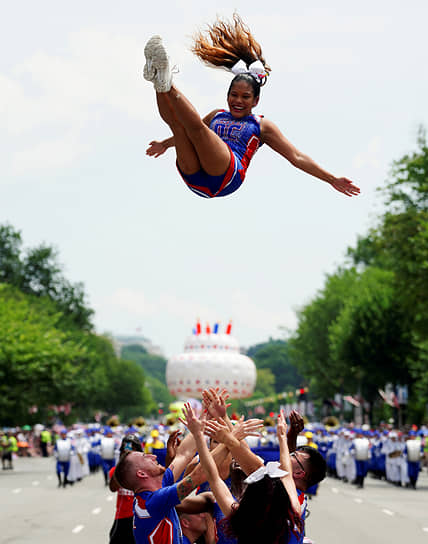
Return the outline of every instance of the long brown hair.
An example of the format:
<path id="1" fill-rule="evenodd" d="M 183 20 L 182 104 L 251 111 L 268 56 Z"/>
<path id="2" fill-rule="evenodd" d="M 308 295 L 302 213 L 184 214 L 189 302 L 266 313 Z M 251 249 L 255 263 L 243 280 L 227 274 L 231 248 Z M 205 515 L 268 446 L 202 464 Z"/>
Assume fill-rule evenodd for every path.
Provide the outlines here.
<path id="1" fill-rule="evenodd" d="M 204 62 L 215 67 L 222 67 L 229 70 L 240 60 L 244 61 L 248 66 L 257 60 L 261 61 L 267 73 L 271 71 L 263 56 L 261 46 L 253 37 L 250 30 L 237 13 L 233 13 L 233 21 L 222 20 L 218 18 L 212 25 L 207 25 L 207 30 L 204 32 L 198 32 L 194 37 L 194 43 L 190 50 Z"/>

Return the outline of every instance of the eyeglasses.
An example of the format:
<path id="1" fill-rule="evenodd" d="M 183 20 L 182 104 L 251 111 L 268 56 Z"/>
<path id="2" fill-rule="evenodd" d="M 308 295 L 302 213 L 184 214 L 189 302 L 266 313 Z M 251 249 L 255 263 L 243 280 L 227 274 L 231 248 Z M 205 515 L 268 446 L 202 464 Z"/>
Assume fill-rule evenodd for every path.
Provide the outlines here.
<path id="1" fill-rule="evenodd" d="M 304 467 L 301 462 L 300 462 L 298 457 L 297 452 L 292 452 L 291 454 L 290 452 L 290 456 L 294 457 L 300 468 L 305 472 L 306 472 L 305 468 Z"/>

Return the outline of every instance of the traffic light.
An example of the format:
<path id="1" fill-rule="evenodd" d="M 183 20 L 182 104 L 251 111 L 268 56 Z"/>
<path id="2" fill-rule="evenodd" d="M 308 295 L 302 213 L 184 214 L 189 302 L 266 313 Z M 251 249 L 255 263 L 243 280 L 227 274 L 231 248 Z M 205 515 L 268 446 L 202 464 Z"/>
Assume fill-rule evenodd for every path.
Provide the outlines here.
<path id="1" fill-rule="evenodd" d="M 299 402 L 302 401 L 306 401 L 307 399 L 307 395 L 308 389 L 306 388 L 301 388 L 296 391 L 298 400 Z"/>

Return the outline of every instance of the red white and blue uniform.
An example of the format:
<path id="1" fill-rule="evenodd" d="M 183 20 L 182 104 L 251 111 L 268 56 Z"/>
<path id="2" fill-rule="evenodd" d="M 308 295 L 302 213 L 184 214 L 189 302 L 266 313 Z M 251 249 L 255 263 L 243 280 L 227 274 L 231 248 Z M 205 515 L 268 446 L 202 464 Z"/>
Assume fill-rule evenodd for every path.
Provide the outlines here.
<path id="1" fill-rule="evenodd" d="M 116 509 L 114 522 L 109 534 L 109 544 L 135 544 L 135 540 L 133 534 L 133 507 L 134 493 L 131 491 L 121 487 L 118 488 L 117 493 Z M 115 466 L 109 470 L 109 481 L 112 478 L 115 471 Z"/>
<path id="2" fill-rule="evenodd" d="M 135 495 L 133 508 L 134 514 L 134 536 L 136 544 L 183 544 L 183 537 L 179 520 L 175 507 L 180 501 L 177 490 L 177 485 L 174 481 L 174 477 L 171 470 L 167 468 L 162 480 L 162 488 L 153 492 L 151 491 L 144 491 Z"/>
<path id="3" fill-rule="evenodd" d="M 70 438 L 61 438 L 56 441 L 54 448 L 54 455 L 57 461 L 56 466 L 56 471 L 59 477 L 62 471 L 66 480 L 67 478 L 70 467 L 70 463 L 71 455 L 75 453 L 75 448 L 72 444 Z"/>
<path id="4" fill-rule="evenodd" d="M 303 544 L 305 533 L 303 529 L 300 534 L 295 526 L 292 531 L 290 526 L 286 534 L 285 542 L 288 544 Z M 307 499 L 304 493 L 297 488 L 297 493 L 299 502 L 301 506 L 301 519 L 304 524 L 307 513 Z"/>
<path id="5" fill-rule="evenodd" d="M 211 120 L 209 128 L 213 131 L 228 145 L 230 152 L 230 164 L 226 172 L 220 176 L 211 176 L 201 169 L 194 174 L 187 175 L 182 172 L 177 164 L 178 169 L 184 181 L 191 190 L 200 196 L 207 198 L 226 196 L 236 191 L 243 183 L 249 163 L 261 144 L 260 133 L 260 124 L 261 116 L 250 115 L 240 119 L 235 119 L 229 111 L 219 110 Z"/>

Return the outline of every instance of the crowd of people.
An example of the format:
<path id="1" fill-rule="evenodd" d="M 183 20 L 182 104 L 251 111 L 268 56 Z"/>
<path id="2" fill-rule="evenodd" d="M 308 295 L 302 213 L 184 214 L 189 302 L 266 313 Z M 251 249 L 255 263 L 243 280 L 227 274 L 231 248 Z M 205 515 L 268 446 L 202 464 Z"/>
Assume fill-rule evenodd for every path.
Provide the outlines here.
<path id="1" fill-rule="evenodd" d="M 369 472 L 374 478 L 383 479 L 396 486 L 416 489 L 418 478 L 424 464 L 428 459 L 428 429 L 421 429 L 417 431 L 413 429 L 401 432 L 394 429 L 374 430 L 368 430 L 357 428 L 352 430 L 346 429 L 340 429 L 333 432 L 318 431 L 315 439 L 319 447 L 326 456 L 329 474 L 346 482 L 354 483 L 361 489 L 364 485 L 364 480 Z"/>
<path id="2" fill-rule="evenodd" d="M 307 424 L 295 410 L 288 414 L 288 426 L 282 410 L 275 421 L 238 418 L 227 414 L 227 391 L 205 390 L 200 414 L 189 404 L 185 405 L 181 418 L 171 425 L 159 424 L 108 427 L 96 424 L 64 426 L 9 429 L 0 433 L 0 446 L 4 470 L 12 469 L 14 457 L 36 455 L 55 458 L 58 487 L 67 488 L 91 474 L 103 474 L 99 483 L 117 494 L 116 514 L 110 533 L 110 542 L 158 542 L 174 544 L 178 542 L 220 543 L 249 542 L 303 542 L 305 537 L 304 523 L 307 512 L 307 499 L 317 494 L 318 484 L 326 474 L 362 488 L 367 474 L 399 486 L 416 488 L 419 473 L 428 459 L 428 429 L 414 427 L 400 431 L 387 426 L 372 430 L 366 426 L 359 428 L 352 425 L 330 429 L 322 425 Z"/>
<path id="3" fill-rule="evenodd" d="M 328 475 L 356 485 L 360 488 L 364 487 L 364 480 L 368 474 L 375 478 L 384 480 L 399 487 L 404 487 L 416 489 L 417 480 L 422 469 L 428 465 L 428 428 L 423 426 L 419 429 L 415 426 L 399 430 L 384 424 L 375 429 L 371 429 L 368 425 L 358 427 L 351 423 L 346 426 L 333 428 L 327 428 L 323 425 L 310 425 L 301 432 L 296 440 L 298 445 L 309 445 L 317 449 L 326 460 Z M 268 446 L 273 447 L 277 446 L 277 440 L 272 428 L 268 428 L 259 439 L 251 439 L 250 443 L 252 447 Z"/>
<path id="4" fill-rule="evenodd" d="M 227 392 L 204 391 L 204 409 L 200 415 L 196 415 L 190 404 L 186 404 L 181 421 L 190 431 L 180 443 L 178 430 L 169 436 L 165 463 L 161 465 L 156 455 L 140 451 L 132 446 L 121 454 L 113 476 L 117 486 L 133 492 L 133 534 L 136 543 L 155 542 L 171 543 L 180 542 L 303 542 L 306 507 L 305 490 L 322 480 L 326 472 L 326 464 L 321 454 L 314 448 L 307 446 L 296 448 L 297 437 L 301 429 L 291 422 L 288 427 L 283 413 L 279 412 L 276 428 L 280 460 L 267 462 L 252 451 L 245 439 L 258 435 L 263 425 L 263 420 L 240 418 L 233 423 L 227 415 L 226 404 Z M 125 542 L 123 535 L 118 541 Z"/>
<path id="5" fill-rule="evenodd" d="M 227 391 L 206 390 L 201 412 L 196 414 L 189 403 L 185 405 L 182 417 L 172 428 L 164 425 L 114 428 L 89 425 L 71 428 L 49 429 L 28 432 L 27 439 L 30 447 L 20 454 L 55 456 L 59 487 L 66 488 L 94 472 L 104 474 L 99 485 L 106 485 L 117 494 L 116 516 L 110 532 L 110 542 L 158 542 L 174 544 L 184 542 L 248 542 L 247 517 L 253 517 L 256 510 L 260 512 L 260 523 L 253 527 L 263 542 L 303 542 L 306 507 L 305 490 L 325 477 L 327 465 L 321 454 L 311 447 L 295 447 L 301 426 L 297 426 L 291 416 L 289 427 L 283 413 L 279 413 L 276 428 L 279 453 L 277 460 L 267 462 L 250 448 L 247 439 L 257 438 L 264 429 L 263 420 L 238 418 L 232 422 L 227 413 Z M 7 434 L 19 434 L 22 429 L 14 429 Z M 41 446 L 43 440 L 47 448 Z"/>

